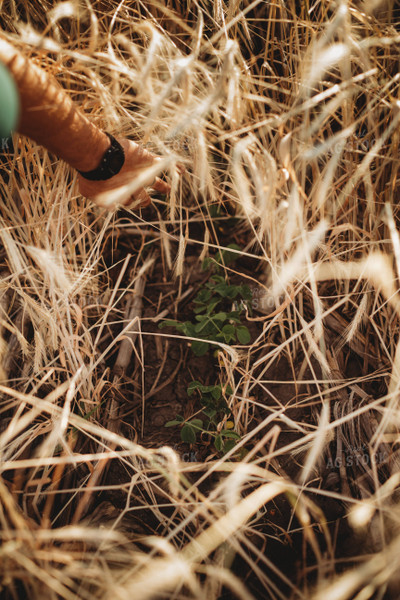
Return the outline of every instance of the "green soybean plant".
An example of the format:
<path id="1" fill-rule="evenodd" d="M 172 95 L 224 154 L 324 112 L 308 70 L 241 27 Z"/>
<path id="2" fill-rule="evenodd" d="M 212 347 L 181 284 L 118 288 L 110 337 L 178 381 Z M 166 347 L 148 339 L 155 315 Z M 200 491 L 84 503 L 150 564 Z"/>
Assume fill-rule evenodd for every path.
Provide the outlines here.
<path id="1" fill-rule="evenodd" d="M 218 430 L 218 425 L 225 416 L 229 416 L 231 412 L 223 393 L 221 384 L 206 386 L 197 381 L 192 381 L 189 385 L 187 389 L 188 396 L 192 396 L 196 391 L 200 394 L 200 401 L 203 407 L 202 414 L 204 418 L 194 418 L 187 421 L 180 414 L 175 419 L 166 423 L 165 427 L 181 426 L 180 436 L 183 442 L 195 444 L 199 434 L 206 434 L 213 438 L 213 443 L 216 450 L 224 454 L 233 448 L 240 437 L 238 433 L 233 430 L 233 422 L 228 420 L 226 428 Z M 229 397 L 233 392 L 229 385 L 225 387 L 225 395 Z"/>
<path id="2" fill-rule="evenodd" d="M 174 320 L 167 320 L 160 324 L 160 328 L 170 326 L 175 327 L 178 332 L 195 339 L 192 341 L 191 348 L 195 355 L 200 356 L 206 354 L 213 342 L 248 344 L 251 338 L 248 328 L 242 323 L 241 319 L 245 306 L 250 310 L 252 295 L 249 285 L 231 285 L 222 274 L 222 264 L 227 265 L 233 262 L 238 254 L 229 250 L 240 250 L 236 245 L 232 244 L 228 248 L 205 260 L 203 264 L 203 269 L 211 269 L 210 278 L 200 290 L 194 300 L 194 320 L 182 322 Z"/>

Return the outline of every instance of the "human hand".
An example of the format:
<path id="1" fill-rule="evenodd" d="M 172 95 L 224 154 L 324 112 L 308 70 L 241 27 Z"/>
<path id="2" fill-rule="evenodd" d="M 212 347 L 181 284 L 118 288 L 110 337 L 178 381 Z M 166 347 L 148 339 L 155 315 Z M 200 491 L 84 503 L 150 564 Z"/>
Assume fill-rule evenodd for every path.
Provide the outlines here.
<path id="1" fill-rule="evenodd" d="M 109 179 L 101 181 L 93 181 L 86 179 L 78 172 L 79 191 L 84 196 L 95 201 L 101 202 L 100 198 L 108 192 L 114 191 L 133 182 L 138 176 L 143 174 L 147 169 L 155 166 L 161 159 L 129 139 L 117 138 L 123 148 L 125 155 L 125 160 L 120 172 Z M 144 188 L 149 187 L 160 193 L 167 194 L 170 190 L 170 185 L 158 177 L 151 176 L 148 182 L 122 203 L 127 206 L 135 200 L 135 208 L 147 207 L 151 202 L 151 197 Z"/>

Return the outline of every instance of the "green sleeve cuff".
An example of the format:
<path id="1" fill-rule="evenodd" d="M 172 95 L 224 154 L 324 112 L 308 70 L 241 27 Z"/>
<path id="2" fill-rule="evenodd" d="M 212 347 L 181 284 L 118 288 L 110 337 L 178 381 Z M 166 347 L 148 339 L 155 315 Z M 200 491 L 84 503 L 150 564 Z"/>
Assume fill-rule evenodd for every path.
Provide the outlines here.
<path id="1" fill-rule="evenodd" d="M 6 66 L 0 63 L 0 138 L 7 139 L 15 129 L 18 122 L 20 108 L 19 93 L 15 82 L 10 72 Z"/>

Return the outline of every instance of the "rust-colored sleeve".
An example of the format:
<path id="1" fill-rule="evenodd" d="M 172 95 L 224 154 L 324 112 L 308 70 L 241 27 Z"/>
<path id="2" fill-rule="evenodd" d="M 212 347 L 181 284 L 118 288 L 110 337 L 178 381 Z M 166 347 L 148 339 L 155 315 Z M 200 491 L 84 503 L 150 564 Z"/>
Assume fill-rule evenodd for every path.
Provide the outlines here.
<path id="1" fill-rule="evenodd" d="M 0 38 L 0 60 L 7 65 L 15 80 L 20 96 L 20 116 L 17 128 L 18 132 L 29 137 L 68 163 L 74 168 L 85 172 L 96 168 L 105 152 L 110 145 L 109 138 L 84 115 L 74 103 L 55 79 L 44 70 L 38 67 L 6 41 Z"/>

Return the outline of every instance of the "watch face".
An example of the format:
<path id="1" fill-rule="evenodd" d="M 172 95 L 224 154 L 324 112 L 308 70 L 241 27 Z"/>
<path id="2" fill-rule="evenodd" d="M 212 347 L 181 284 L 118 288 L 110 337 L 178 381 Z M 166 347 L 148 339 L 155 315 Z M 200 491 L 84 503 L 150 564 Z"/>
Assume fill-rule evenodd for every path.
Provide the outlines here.
<path id="1" fill-rule="evenodd" d="M 111 144 L 110 148 L 106 151 L 98 168 L 88 172 L 80 172 L 82 176 L 89 180 L 103 181 L 108 179 L 119 173 L 124 164 L 125 158 L 125 153 L 120 143 L 111 135 L 107 133 L 106 135 L 109 137 Z"/>
<path id="2" fill-rule="evenodd" d="M 107 163 L 107 167 L 109 172 L 113 175 L 117 174 L 121 169 L 123 165 L 124 161 L 124 156 L 119 149 L 113 149 L 113 151 L 112 155 L 108 158 Z"/>
<path id="3" fill-rule="evenodd" d="M 110 147 L 105 154 L 103 163 L 102 167 L 104 178 L 107 179 L 113 176 L 119 172 L 123 166 L 125 157 L 124 152 L 122 147 L 119 143 L 114 137 L 107 134 L 109 136 L 111 143 Z"/>

